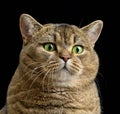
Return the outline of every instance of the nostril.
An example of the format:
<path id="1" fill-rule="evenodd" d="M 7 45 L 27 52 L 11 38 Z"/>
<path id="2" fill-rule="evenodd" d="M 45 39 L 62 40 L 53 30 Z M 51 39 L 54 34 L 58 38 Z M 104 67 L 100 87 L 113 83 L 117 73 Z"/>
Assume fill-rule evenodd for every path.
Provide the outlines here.
<path id="1" fill-rule="evenodd" d="M 69 58 L 70 60 L 70 57 L 65 56 L 67 57 L 63 56 L 65 57 L 61 57 L 59 58 L 63 59 L 66 63 Z"/>

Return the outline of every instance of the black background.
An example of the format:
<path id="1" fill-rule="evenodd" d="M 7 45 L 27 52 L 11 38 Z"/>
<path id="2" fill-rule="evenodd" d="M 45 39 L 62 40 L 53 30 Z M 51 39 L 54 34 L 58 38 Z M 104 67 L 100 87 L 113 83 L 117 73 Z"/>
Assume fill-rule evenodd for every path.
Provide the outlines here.
<path id="1" fill-rule="evenodd" d="M 119 40 L 118 42 L 119 36 L 119 28 L 120 24 L 119 11 L 117 5 L 116 6 L 117 3 L 112 2 L 106 5 L 105 3 L 97 1 L 92 3 L 88 3 L 86 0 L 86 3 L 80 3 L 80 1 L 68 1 L 64 2 L 60 1 L 51 1 L 21 0 L 18 0 L 14 1 L 5 1 L 0 4 L 1 6 L 0 13 L 1 11 L 0 18 L 0 72 L 0 109 L 5 103 L 6 99 L 7 88 L 11 78 L 18 64 L 19 58 L 19 53 L 21 49 L 22 45 L 22 41 L 20 32 L 19 27 L 19 18 L 22 13 L 27 13 L 31 15 L 38 21 L 42 24 L 49 23 L 66 23 L 73 24 L 77 26 L 81 26 L 81 27 L 88 24 L 93 21 L 98 19 L 103 20 L 104 24 L 102 32 L 95 46 L 95 50 L 96 50 L 99 56 L 100 60 L 100 67 L 99 72 L 97 77 L 97 81 L 99 85 L 99 90 L 101 95 L 101 99 L 103 114 L 115 114 L 115 112 L 117 112 L 119 103 L 118 99 L 119 87 L 119 81 L 117 71 L 119 67 L 118 61 L 119 49 Z"/>

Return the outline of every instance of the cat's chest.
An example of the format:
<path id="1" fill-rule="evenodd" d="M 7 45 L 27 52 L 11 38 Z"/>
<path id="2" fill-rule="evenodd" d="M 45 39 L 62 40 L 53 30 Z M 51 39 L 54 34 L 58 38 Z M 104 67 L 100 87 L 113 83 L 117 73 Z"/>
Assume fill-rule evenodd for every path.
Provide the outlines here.
<path id="1" fill-rule="evenodd" d="M 98 111 L 100 108 L 98 95 L 97 97 L 97 90 L 94 84 L 92 86 L 85 90 L 81 91 L 67 91 L 63 92 L 59 91 L 51 92 L 41 92 L 40 89 L 32 89 L 28 91 L 24 92 L 17 93 L 11 96 L 10 94 L 8 97 L 8 109 L 9 113 L 7 114 L 92 114 L 100 114 L 98 113 L 92 113 L 96 110 L 95 107 Z"/>
<path id="2" fill-rule="evenodd" d="M 78 95 L 76 94 L 74 95 L 70 93 L 64 92 L 40 92 L 39 90 L 39 93 L 33 90 L 34 91 L 30 91 L 29 93 L 23 95 L 23 99 L 22 97 L 20 101 L 22 105 L 23 103 L 25 107 L 31 107 L 31 108 L 35 106 L 38 106 L 40 108 L 46 108 L 50 109 L 48 108 L 52 109 L 56 107 L 59 108 L 64 107 L 68 107 L 66 106 L 70 107 L 73 105 L 71 104 L 74 104 L 77 100 Z M 76 106 L 77 108 L 77 105 Z"/>
<path id="3" fill-rule="evenodd" d="M 36 93 L 32 91 L 33 92 L 29 92 L 31 93 L 25 95 L 20 95 L 24 97 L 19 98 L 19 101 L 16 102 L 12 104 L 11 103 L 12 113 L 9 114 L 19 114 L 19 112 L 23 114 L 23 111 L 26 114 L 78 114 L 76 113 L 75 113 L 79 108 L 80 107 L 79 103 L 77 103 L 75 98 L 68 93 L 64 92 L 50 93 L 46 93 L 40 92 L 39 95 L 33 95 L 32 93 Z M 71 112 L 72 110 L 74 113 Z M 16 100 L 18 99 L 16 98 L 15 98 Z"/>
<path id="4" fill-rule="evenodd" d="M 30 95 L 28 100 L 26 95 L 26 99 L 24 99 L 20 101 L 19 100 L 16 106 L 15 106 L 17 110 L 16 114 L 19 112 L 23 112 L 27 114 L 80 114 L 80 107 L 84 109 L 85 108 L 85 104 L 80 104 L 79 102 L 81 101 L 77 101 L 76 96 L 72 96 L 71 94 L 67 93 L 40 93 L 40 95 L 38 96 L 32 96 L 32 93 L 31 96 Z M 80 100 L 79 98 L 78 100 Z"/>

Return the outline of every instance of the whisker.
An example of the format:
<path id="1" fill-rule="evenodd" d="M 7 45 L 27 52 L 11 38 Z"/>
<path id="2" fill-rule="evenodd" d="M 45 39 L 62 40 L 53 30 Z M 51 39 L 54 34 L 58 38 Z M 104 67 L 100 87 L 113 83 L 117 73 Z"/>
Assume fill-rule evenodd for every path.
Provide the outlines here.
<path id="1" fill-rule="evenodd" d="M 42 71 L 42 68 L 36 75 L 34 79 L 29 87 L 29 89 L 31 89 L 33 84 L 34 84 L 34 83 L 39 77 L 39 75 L 40 77 L 42 73 L 43 75 L 44 71 Z"/>
<path id="2" fill-rule="evenodd" d="M 85 17 L 81 18 L 81 20 L 79 24 L 79 27 L 80 29 L 83 23 L 84 18 Z"/>
<path id="3" fill-rule="evenodd" d="M 29 89 L 31 89 L 34 83 L 38 78 L 38 74 L 34 79 L 29 87 Z"/>
<path id="4" fill-rule="evenodd" d="M 54 83 L 53 77 L 54 78 L 53 76 L 55 75 L 53 75 L 54 71 L 52 71 L 51 74 L 51 78 L 52 82 Z M 54 85 L 53 83 L 53 88 L 56 90 L 55 83 Z"/>
<path id="5" fill-rule="evenodd" d="M 23 87 L 24 87 L 26 83 L 28 83 L 29 80 L 33 78 L 33 74 L 36 73 L 36 75 L 40 73 L 40 71 L 42 75 L 42 71 L 43 65 L 38 65 L 40 66 L 37 66 L 32 70 L 29 71 L 30 74 L 31 72 L 30 76 L 24 84 Z M 35 70 L 40 69 L 41 68 L 41 69 L 37 74 L 37 71 Z M 25 76 L 29 73 L 25 73 L 24 78 Z"/>
<path id="6" fill-rule="evenodd" d="M 49 86 L 53 81 L 54 83 L 53 76 L 54 70 L 51 69 L 50 71 L 48 83 L 47 86 L 48 84 L 47 89 L 49 92 L 49 87 L 51 86 Z M 54 86 L 54 84 L 51 85 Z"/>
<path id="7" fill-rule="evenodd" d="M 47 76 L 47 75 L 50 71 L 49 69 L 44 76 L 41 82 L 42 82 L 41 85 L 42 83 L 42 88 L 44 92 L 44 83 L 45 79 Z"/>
<path id="8" fill-rule="evenodd" d="M 26 82 L 27 84 L 29 80 L 32 79 L 33 75 L 36 71 L 36 68 L 34 68 L 31 72 L 30 76 L 24 84 L 23 88 L 26 84 Z"/>
<path id="9" fill-rule="evenodd" d="M 100 98 L 102 98 L 101 91 L 101 89 L 99 85 L 99 81 L 96 77 L 95 82 L 96 83 L 99 95 Z"/>
<path id="10" fill-rule="evenodd" d="M 27 72 L 22 76 L 20 77 L 19 81 L 22 81 L 24 77 L 28 75 L 28 74 L 32 72 L 32 70 L 31 70 Z"/>
<path id="11" fill-rule="evenodd" d="M 25 76 L 31 72 L 32 72 L 32 69 L 29 70 L 31 71 L 26 72 L 20 79 L 19 81 L 21 81 Z M 26 66 L 28 67 L 24 69 L 25 72 L 27 69 L 29 67 L 37 63 L 38 63 L 40 62 L 36 62 L 32 63 Z"/>
<path id="12" fill-rule="evenodd" d="M 31 83 L 28 90 L 30 90 L 35 82 L 39 77 L 39 75 L 40 77 L 42 73 L 43 75 L 44 71 L 42 69 L 36 74 L 35 78 Z M 28 92 L 26 96 L 30 95 L 28 94 Z"/>
<path id="13" fill-rule="evenodd" d="M 98 72 L 98 76 L 99 75 L 103 78 L 104 78 L 103 74 L 100 72 Z"/>

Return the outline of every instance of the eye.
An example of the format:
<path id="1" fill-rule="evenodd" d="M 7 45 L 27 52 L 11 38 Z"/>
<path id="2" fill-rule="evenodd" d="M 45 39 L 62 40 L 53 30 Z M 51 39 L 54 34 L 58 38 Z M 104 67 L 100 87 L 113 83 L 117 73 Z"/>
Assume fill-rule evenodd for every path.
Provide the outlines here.
<path id="1" fill-rule="evenodd" d="M 84 49 L 83 46 L 79 45 L 77 45 L 73 47 L 72 50 L 73 53 L 78 54 L 82 53 Z"/>
<path id="2" fill-rule="evenodd" d="M 43 45 L 43 47 L 46 51 L 50 51 L 51 52 L 56 50 L 56 46 L 54 44 L 50 43 L 47 43 Z"/>

